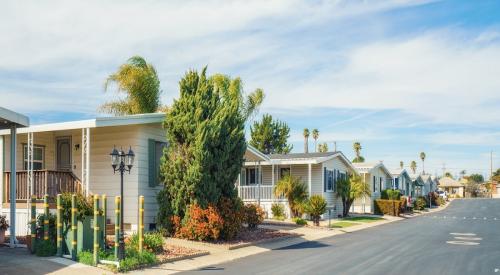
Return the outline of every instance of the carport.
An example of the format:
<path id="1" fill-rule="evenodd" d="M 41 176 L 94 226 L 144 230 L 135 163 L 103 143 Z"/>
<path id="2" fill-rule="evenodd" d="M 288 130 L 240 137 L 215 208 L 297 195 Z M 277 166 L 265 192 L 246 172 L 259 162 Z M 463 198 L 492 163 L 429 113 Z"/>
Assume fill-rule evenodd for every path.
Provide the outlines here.
<path id="1" fill-rule="evenodd" d="M 4 108 L 0 107 L 0 129 L 10 129 L 10 143 L 11 147 L 10 154 L 10 170 L 12 175 L 16 175 L 16 136 L 17 128 L 29 126 L 29 118 L 23 115 Z M 10 221 L 9 219 L 10 227 L 10 247 L 14 248 L 16 246 L 15 239 L 16 229 L 15 231 L 16 205 L 16 177 L 12 176 L 10 179 Z M 4 147 L 4 140 L 0 136 L 0 145 Z M 3 156 L 0 156 L 1 160 L 3 166 Z M 3 181 L 1 184 L 3 185 Z"/>

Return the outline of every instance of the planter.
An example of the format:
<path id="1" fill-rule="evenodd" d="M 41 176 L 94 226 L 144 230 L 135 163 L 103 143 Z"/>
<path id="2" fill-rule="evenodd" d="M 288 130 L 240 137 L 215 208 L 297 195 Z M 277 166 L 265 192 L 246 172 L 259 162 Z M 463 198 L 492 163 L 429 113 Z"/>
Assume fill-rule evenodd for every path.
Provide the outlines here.
<path id="1" fill-rule="evenodd" d="M 94 235 L 93 226 L 93 216 L 86 216 L 82 221 L 78 221 L 77 226 L 77 247 L 76 252 L 78 253 L 82 251 L 93 251 L 93 233 Z M 71 254 L 72 233 L 69 226 L 65 224 L 63 234 L 64 238 L 63 247 L 63 253 L 69 255 Z M 104 239 L 102 238 L 99 243 L 100 247 L 104 247 Z M 101 230 L 102 236 L 104 235 Z M 102 225 L 100 228 L 104 228 Z M 99 222 L 102 224 L 102 221 Z"/>
<path id="2" fill-rule="evenodd" d="M 0 244 L 3 244 L 5 241 L 5 230 L 0 230 Z"/>

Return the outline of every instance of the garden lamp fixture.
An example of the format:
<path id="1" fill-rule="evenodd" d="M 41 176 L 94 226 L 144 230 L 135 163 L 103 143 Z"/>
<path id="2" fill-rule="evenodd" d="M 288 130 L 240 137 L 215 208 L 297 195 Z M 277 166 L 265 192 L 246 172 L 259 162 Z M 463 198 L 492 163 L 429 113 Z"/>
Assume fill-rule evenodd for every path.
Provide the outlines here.
<path id="1" fill-rule="evenodd" d="M 123 205 L 124 199 L 123 192 L 124 176 L 123 178 L 125 172 L 130 172 L 132 168 L 135 156 L 135 155 L 130 146 L 128 153 L 126 153 L 121 149 L 118 151 L 115 146 L 110 154 L 111 158 L 111 163 L 114 173 L 119 170 L 120 174 L 120 221 L 120 230 L 119 241 L 118 256 L 119 260 L 123 260 L 125 255 L 124 232 L 124 227 L 123 222 L 124 212 L 123 214 L 124 209 Z"/>

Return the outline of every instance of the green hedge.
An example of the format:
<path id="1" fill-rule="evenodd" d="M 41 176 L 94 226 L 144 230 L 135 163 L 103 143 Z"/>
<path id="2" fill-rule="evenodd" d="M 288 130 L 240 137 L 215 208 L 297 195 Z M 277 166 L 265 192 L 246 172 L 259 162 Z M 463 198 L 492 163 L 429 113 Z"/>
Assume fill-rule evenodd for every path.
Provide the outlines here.
<path id="1" fill-rule="evenodd" d="M 390 200 L 400 200 L 401 196 L 401 194 L 400 190 L 384 189 L 386 190 L 382 190 L 381 195 L 381 199 Z"/>
<path id="2" fill-rule="evenodd" d="M 377 199 L 374 204 L 375 206 L 375 214 L 385 214 L 395 216 L 399 216 L 401 208 L 402 201 L 400 200 L 395 200 Z"/>

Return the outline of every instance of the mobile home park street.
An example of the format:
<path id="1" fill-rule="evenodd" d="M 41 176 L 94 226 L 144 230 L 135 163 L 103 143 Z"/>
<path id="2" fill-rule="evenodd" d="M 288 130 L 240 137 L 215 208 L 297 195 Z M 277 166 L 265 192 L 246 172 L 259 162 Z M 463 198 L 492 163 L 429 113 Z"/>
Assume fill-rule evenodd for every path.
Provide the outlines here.
<path id="1" fill-rule="evenodd" d="M 314 242 L 307 242 L 243 258 L 239 260 L 186 273 L 188 274 L 355 274 L 493 274 L 500 271 L 500 199 L 463 199 L 452 202 L 450 206 L 442 211 L 347 234 L 340 235 Z"/>

